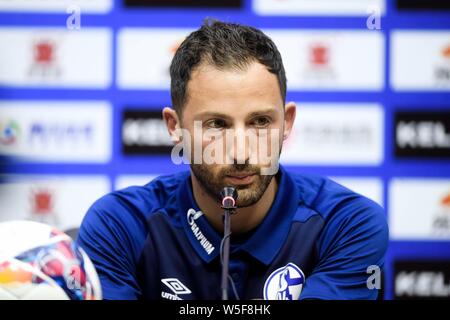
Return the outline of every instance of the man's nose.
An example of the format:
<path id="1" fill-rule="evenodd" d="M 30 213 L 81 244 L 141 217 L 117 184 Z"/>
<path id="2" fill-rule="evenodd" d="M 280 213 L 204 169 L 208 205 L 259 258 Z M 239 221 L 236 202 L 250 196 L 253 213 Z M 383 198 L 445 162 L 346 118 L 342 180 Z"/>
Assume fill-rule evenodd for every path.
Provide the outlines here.
<path id="1" fill-rule="evenodd" d="M 244 125 L 235 126 L 232 130 L 233 132 L 229 134 L 227 138 L 232 141 L 227 141 L 227 145 L 229 146 L 227 151 L 229 155 L 230 159 L 232 159 L 234 164 L 244 164 L 248 163 L 250 158 L 251 152 L 249 143 L 249 139 L 247 130 Z"/>

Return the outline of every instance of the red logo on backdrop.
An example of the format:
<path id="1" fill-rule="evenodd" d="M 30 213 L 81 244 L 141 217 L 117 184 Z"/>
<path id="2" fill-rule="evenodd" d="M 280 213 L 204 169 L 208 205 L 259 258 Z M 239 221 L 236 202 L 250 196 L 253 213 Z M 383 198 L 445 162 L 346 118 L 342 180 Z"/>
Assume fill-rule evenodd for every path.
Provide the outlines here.
<path id="1" fill-rule="evenodd" d="M 48 215 L 52 214 L 53 210 L 53 197 L 52 193 L 48 190 L 40 189 L 42 190 L 36 190 L 32 191 L 31 199 L 32 203 L 32 206 L 31 206 L 33 214 L 42 216 L 43 215 Z"/>
<path id="2" fill-rule="evenodd" d="M 34 49 L 34 59 L 35 63 L 42 64 L 50 64 L 53 62 L 54 58 L 54 47 L 53 43 L 45 41 L 41 41 L 43 42 L 37 43 L 35 44 Z"/>
<path id="3" fill-rule="evenodd" d="M 442 50 L 442 54 L 444 58 L 449 59 L 450 59 L 450 45 L 447 46 L 447 47 Z"/>
<path id="4" fill-rule="evenodd" d="M 450 208 L 450 192 L 448 195 L 444 197 L 441 201 L 441 205 L 445 207 Z"/>
<path id="5" fill-rule="evenodd" d="M 435 216 L 433 217 L 433 221 L 432 225 L 434 234 L 438 236 L 446 236 L 446 237 L 450 235 L 450 193 L 446 194 L 440 201 L 440 206 L 439 210 Z"/>
<path id="6" fill-rule="evenodd" d="M 60 69 L 57 64 L 57 47 L 55 42 L 51 40 L 47 39 L 42 39 L 37 41 L 32 44 L 32 58 L 33 60 L 29 72 L 30 76 L 37 77 L 45 78 L 50 77 L 58 77 L 61 73 Z"/>
<path id="7" fill-rule="evenodd" d="M 437 87 L 442 86 L 446 88 L 450 85 L 450 44 L 449 44 L 442 49 L 440 53 L 442 62 L 438 64 L 435 68 L 435 78 L 437 82 Z"/>
<path id="8" fill-rule="evenodd" d="M 328 44 L 320 42 L 315 43 L 311 43 L 307 48 L 307 54 L 306 52 L 307 60 L 305 74 L 303 75 L 306 79 L 317 80 L 332 80 L 336 77 L 332 66 L 332 52 L 331 48 Z"/>
<path id="9" fill-rule="evenodd" d="M 310 46 L 310 54 L 309 52 L 310 60 L 311 64 L 318 67 L 322 67 L 328 65 L 329 63 L 329 54 L 330 50 L 327 46 L 320 44 L 317 44 Z"/>
<path id="10" fill-rule="evenodd" d="M 48 188 L 44 187 L 35 187 L 30 190 L 30 194 L 29 198 L 30 202 L 30 218 L 31 220 L 47 224 L 54 226 L 58 226 L 58 218 L 55 211 L 55 195 L 53 191 Z"/>

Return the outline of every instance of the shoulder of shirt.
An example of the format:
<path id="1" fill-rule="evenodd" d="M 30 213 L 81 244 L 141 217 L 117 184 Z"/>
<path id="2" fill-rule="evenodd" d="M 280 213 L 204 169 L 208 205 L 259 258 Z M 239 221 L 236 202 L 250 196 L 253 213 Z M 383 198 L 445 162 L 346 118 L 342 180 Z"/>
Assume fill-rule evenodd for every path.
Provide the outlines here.
<path id="1" fill-rule="evenodd" d="M 91 207 L 89 211 L 94 211 L 109 215 L 114 215 L 115 219 L 125 220 L 132 215 L 137 216 L 141 219 L 147 219 L 154 213 L 168 210 L 172 206 L 176 206 L 176 192 L 179 186 L 189 175 L 189 171 L 174 174 L 161 176 L 157 177 L 145 185 L 141 186 L 131 186 L 120 190 L 114 191 L 98 199 Z"/>
<path id="2" fill-rule="evenodd" d="M 328 220 L 340 217 L 360 215 L 372 216 L 376 220 L 385 220 L 384 209 L 378 204 L 372 200 L 347 188 L 328 178 L 312 174 L 297 173 L 287 172 L 298 189 L 300 197 L 299 202 L 299 207 L 293 220 L 302 221 L 303 222 L 316 215 L 321 216 L 323 220 Z"/>

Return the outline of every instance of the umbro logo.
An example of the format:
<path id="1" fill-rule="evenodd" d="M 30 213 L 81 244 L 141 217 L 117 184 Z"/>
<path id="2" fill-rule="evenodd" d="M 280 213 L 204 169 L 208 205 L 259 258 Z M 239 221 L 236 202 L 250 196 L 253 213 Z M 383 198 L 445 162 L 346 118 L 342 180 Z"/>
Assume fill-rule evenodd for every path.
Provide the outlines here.
<path id="1" fill-rule="evenodd" d="M 172 293 L 167 292 L 163 291 L 161 293 L 161 297 L 166 299 L 173 300 L 184 300 L 178 296 L 181 295 L 190 294 L 192 293 L 190 289 L 185 286 L 181 281 L 175 278 L 164 278 L 166 279 L 161 279 L 161 282 L 165 284 L 172 292 Z"/>

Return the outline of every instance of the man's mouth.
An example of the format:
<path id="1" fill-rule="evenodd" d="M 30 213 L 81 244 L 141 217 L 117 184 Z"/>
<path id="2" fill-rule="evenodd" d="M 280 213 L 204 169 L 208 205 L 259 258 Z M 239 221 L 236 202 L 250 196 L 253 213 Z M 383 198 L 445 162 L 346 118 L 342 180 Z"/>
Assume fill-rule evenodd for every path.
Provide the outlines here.
<path id="1" fill-rule="evenodd" d="M 234 174 L 226 175 L 226 180 L 227 180 L 233 184 L 236 185 L 242 185 L 251 184 L 254 180 L 256 176 L 256 174 L 254 173 L 237 173 L 239 174 Z"/>

